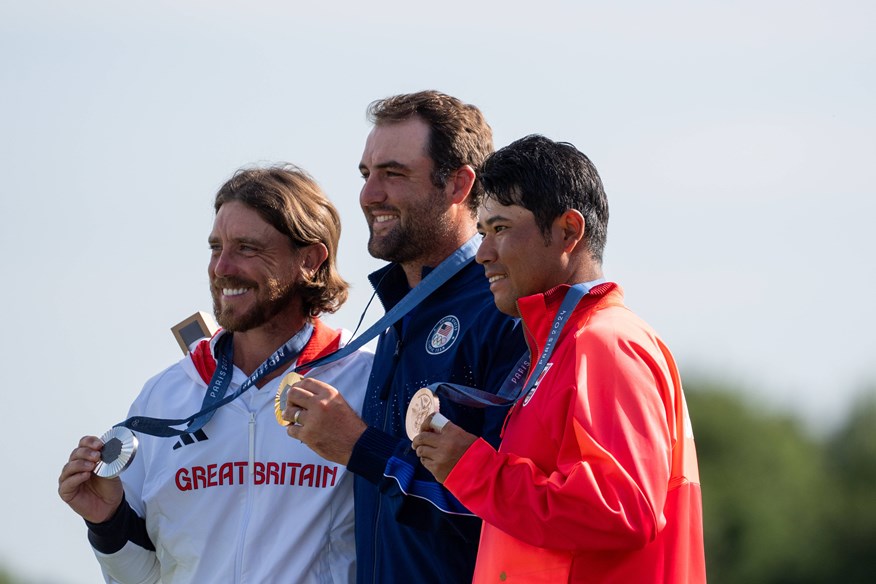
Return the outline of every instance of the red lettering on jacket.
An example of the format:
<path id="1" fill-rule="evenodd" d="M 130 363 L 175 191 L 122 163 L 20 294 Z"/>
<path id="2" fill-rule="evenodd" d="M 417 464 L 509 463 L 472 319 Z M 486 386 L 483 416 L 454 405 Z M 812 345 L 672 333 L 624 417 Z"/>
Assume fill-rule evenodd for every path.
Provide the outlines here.
<path id="1" fill-rule="evenodd" d="M 255 461 L 251 480 L 248 473 L 249 464 L 246 460 L 221 463 L 211 463 L 204 466 L 181 467 L 176 471 L 174 479 L 178 490 L 184 492 L 224 486 L 242 486 L 251 481 L 254 486 L 281 485 L 292 487 L 333 488 L 338 478 L 339 467 L 314 464 L 303 464 L 299 462 L 279 462 L 273 461 L 265 462 Z"/>

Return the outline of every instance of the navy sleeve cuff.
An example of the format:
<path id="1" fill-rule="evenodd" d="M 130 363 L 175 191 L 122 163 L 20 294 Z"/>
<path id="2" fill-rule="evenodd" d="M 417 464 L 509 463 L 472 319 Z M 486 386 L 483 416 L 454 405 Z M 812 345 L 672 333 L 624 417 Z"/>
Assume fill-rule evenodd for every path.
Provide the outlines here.
<path id="1" fill-rule="evenodd" d="M 112 554 L 119 551 L 130 541 L 147 550 L 154 551 L 155 548 L 148 535 L 145 522 L 130 506 L 124 497 L 119 507 L 111 518 L 105 522 L 99 523 L 85 522 L 88 528 L 88 539 L 94 549 L 105 554 Z"/>
<path id="2" fill-rule="evenodd" d="M 379 484 L 383 477 L 389 459 L 394 453 L 401 441 L 380 430 L 368 427 L 355 444 L 347 465 L 347 469 L 375 484 Z"/>

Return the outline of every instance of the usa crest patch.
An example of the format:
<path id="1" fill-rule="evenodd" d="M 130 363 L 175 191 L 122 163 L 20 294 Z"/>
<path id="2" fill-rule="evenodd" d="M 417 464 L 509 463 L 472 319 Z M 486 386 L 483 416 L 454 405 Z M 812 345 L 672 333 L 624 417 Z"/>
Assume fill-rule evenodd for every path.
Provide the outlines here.
<path id="1" fill-rule="evenodd" d="M 430 333 L 426 345 L 426 350 L 429 354 L 436 355 L 442 353 L 450 348 L 455 341 L 460 331 L 460 324 L 458 318 L 452 315 L 448 315 L 439 320 Z"/>

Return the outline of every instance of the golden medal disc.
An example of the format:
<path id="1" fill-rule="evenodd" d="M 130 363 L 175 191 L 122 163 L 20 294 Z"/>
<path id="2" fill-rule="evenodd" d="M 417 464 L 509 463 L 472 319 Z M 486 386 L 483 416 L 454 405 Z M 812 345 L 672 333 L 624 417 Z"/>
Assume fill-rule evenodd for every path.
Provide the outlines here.
<path id="1" fill-rule="evenodd" d="M 122 426 L 112 428 L 105 433 L 100 438 L 104 445 L 100 453 L 101 458 L 93 470 L 94 475 L 104 478 L 115 478 L 130 465 L 136 454 L 138 447 L 138 440 L 135 434 L 127 428 Z"/>
<path id="2" fill-rule="evenodd" d="M 275 399 L 275 416 L 278 423 L 283 426 L 291 425 L 292 422 L 284 419 L 282 415 L 286 405 L 288 389 L 294 384 L 304 378 L 296 372 L 290 372 L 282 378 Z"/>
<path id="3" fill-rule="evenodd" d="M 429 415 L 434 414 L 430 424 L 433 429 L 437 431 L 441 430 L 448 420 L 439 411 L 440 402 L 437 396 L 428 388 L 420 388 L 413 396 L 407 410 L 405 424 L 407 436 L 412 440 L 415 436 L 421 432 L 421 427 L 423 422 Z"/>

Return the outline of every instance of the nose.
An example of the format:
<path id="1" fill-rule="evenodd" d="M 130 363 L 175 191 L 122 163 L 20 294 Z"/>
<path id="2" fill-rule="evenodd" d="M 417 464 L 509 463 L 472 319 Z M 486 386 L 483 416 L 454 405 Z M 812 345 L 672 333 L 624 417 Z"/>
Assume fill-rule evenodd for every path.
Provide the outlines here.
<path id="1" fill-rule="evenodd" d="M 382 203 L 386 200 L 386 196 L 385 191 L 379 183 L 378 177 L 370 176 L 365 179 L 365 182 L 360 192 L 359 200 L 362 207 L 365 208 L 371 205 Z"/>
<path id="2" fill-rule="evenodd" d="M 236 273 L 236 267 L 231 257 L 231 253 L 226 249 L 213 251 L 209 265 L 209 270 L 215 277 L 227 277 Z"/>
<path id="3" fill-rule="evenodd" d="M 476 254 L 475 259 L 478 264 L 485 265 L 495 260 L 495 250 L 491 238 L 487 235 L 482 238 L 478 250 Z"/>

